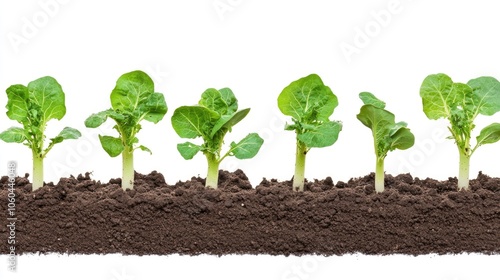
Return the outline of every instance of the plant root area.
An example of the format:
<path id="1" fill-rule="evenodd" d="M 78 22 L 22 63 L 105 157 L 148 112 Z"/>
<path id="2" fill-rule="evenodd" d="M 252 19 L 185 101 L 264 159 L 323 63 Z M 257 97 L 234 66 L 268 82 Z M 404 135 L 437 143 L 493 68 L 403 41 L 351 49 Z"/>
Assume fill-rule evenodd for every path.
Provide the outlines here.
<path id="1" fill-rule="evenodd" d="M 202 177 L 168 186 L 162 174 L 155 172 L 145 175 L 136 173 L 136 187 L 132 190 L 122 191 L 120 179 L 113 179 L 106 183 L 92 180 L 89 173 L 75 177 L 63 178 L 56 184 L 49 183 L 33 193 L 27 175 L 16 179 L 16 212 L 15 245 L 17 254 L 38 253 L 153 255 L 179 254 L 184 255 L 266 254 L 273 255 L 302 255 L 306 254 L 335 255 L 358 253 L 373 255 L 398 254 L 416 255 L 433 253 L 440 254 L 471 253 L 500 254 L 500 179 L 489 177 L 481 173 L 470 182 L 471 191 L 457 191 L 455 177 L 445 181 L 414 178 L 407 173 L 396 176 L 386 175 L 386 191 L 379 194 L 374 192 L 374 174 L 334 184 L 331 178 L 306 183 L 305 192 L 292 192 L 291 181 L 264 180 L 254 189 L 241 169 L 234 172 L 220 171 L 218 190 L 206 189 Z M 8 177 L 2 177 L 0 181 L 0 219 L 5 224 L 0 227 L 0 239 L 4 241 L 0 249 L 1 254 L 9 254 L 8 237 L 11 233 L 7 221 Z"/>

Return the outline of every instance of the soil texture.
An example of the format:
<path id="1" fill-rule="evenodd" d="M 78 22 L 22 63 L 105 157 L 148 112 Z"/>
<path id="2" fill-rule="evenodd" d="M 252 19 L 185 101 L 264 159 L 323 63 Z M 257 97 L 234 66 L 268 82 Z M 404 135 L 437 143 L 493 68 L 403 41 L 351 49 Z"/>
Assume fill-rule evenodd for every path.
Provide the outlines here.
<path id="1" fill-rule="evenodd" d="M 16 178 L 16 250 L 17 254 L 36 253 L 104 254 L 115 253 L 141 255 L 183 254 L 187 255 L 210 254 L 216 255 L 239 254 L 302 255 L 306 254 L 339 255 L 350 253 L 377 254 L 450 254 L 468 252 L 491 254 L 500 254 L 500 179 L 489 177 L 481 173 L 470 182 L 471 191 L 457 191 L 455 177 L 445 181 L 414 178 L 410 175 L 386 176 L 386 191 L 380 194 L 374 192 L 374 174 L 335 184 L 331 177 L 306 183 L 306 191 L 299 193 L 291 190 L 291 181 L 264 180 L 253 189 L 242 170 L 232 172 L 220 171 L 218 190 L 204 188 L 204 179 L 194 177 L 188 181 L 167 186 L 162 174 L 155 172 L 146 175 L 136 174 L 136 185 L 133 190 L 123 191 L 120 186 L 120 179 L 113 179 L 106 183 L 92 180 L 89 173 L 75 177 L 63 178 L 56 184 L 49 183 L 33 193 L 27 176 Z M 0 220 L 4 225 L 0 226 L 1 254 L 9 254 L 7 219 L 7 176 L 0 179 Z"/>

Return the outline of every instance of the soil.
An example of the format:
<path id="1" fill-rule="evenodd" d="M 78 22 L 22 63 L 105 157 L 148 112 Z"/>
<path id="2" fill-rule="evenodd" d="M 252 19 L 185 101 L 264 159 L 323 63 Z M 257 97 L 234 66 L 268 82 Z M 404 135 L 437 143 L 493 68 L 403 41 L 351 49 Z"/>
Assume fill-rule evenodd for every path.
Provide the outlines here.
<path id="1" fill-rule="evenodd" d="M 264 180 L 253 189 L 242 170 L 232 173 L 221 171 L 218 190 L 204 189 L 204 179 L 193 177 L 190 181 L 167 185 L 162 174 L 156 172 L 146 175 L 136 174 L 136 188 L 124 192 L 120 187 L 121 179 L 112 179 L 108 184 L 92 180 L 89 173 L 75 177 L 63 178 L 56 184 L 50 183 L 33 193 L 27 176 L 16 178 L 16 216 L 16 250 L 18 254 L 35 253 L 105 254 L 115 253 L 140 255 L 153 254 L 183 254 L 187 255 L 210 254 L 216 255 L 237 254 L 301 255 L 306 254 L 337 255 L 359 252 L 365 254 L 450 254 L 468 252 L 491 254 L 500 254 L 500 179 L 489 177 L 481 173 L 470 182 L 471 191 L 456 191 L 456 178 L 445 181 L 414 178 L 410 175 L 386 176 L 386 191 L 380 194 L 374 192 L 374 174 L 334 184 L 332 178 L 308 182 L 303 194 L 291 191 L 291 181 Z M 0 204 L 0 220 L 7 224 L 7 176 L 0 180 L 0 196 L 4 202 Z M 5 225 L 0 227 L 1 254 L 9 254 L 7 242 L 8 230 Z"/>

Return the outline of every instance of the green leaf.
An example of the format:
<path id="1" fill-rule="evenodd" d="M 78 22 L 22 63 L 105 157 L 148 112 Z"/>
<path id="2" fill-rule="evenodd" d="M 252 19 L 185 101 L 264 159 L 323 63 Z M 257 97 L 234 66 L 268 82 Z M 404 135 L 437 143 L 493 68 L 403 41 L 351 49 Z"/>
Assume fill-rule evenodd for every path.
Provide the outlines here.
<path id="1" fill-rule="evenodd" d="M 286 123 L 284 129 L 285 130 L 289 131 L 293 131 L 299 128 L 299 125 L 295 123 L 291 124 Z"/>
<path id="2" fill-rule="evenodd" d="M 111 157 L 115 157 L 121 154 L 124 149 L 124 147 L 120 138 L 117 138 L 109 136 L 103 136 L 99 135 L 99 137 L 101 144 L 103 148 Z"/>
<path id="3" fill-rule="evenodd" d="M 232 142 L 230 145 L 231 147 L 229 152 L 239 159 L 246 159 L 253 158 L 258 152 L 264 141 L 257 133 L 250 133 L 238 143 Z"/>
<path id="4" fill-rule="evenodd" d="M 164 95 L 160 93 L 152 92 L 147 98 L 140 110 L 143 115 L 145 115 L 144 119 L 151 122 L 155 123 L 155 124 L 162 120 L 168 109 L 165 100 Z"/>
<path id="5" fill-rule="evenodd" d="M 6 90 L 8 101 L 6 107 L 8 110 L 7 115 L 11 120 L 15 120 L 20 123 L 24 123 L 28 115 L 29 107 L 29 92 L 27 87 L 23 85 L 12 85 Z"/>
<path id="6" fill-rule="evenodd" d="M 202 150 L 202 147 L 189 142 L 185 142 L 177 145 L 177 148 L 179 152 L 184 159 L 189 160 L 193 158 L 198 152 Z"/>
<path id="7" fill-rule="evenodd" d="M 107 116 L 112 119 L 118 124 L 125 124 L 129 127 L 133 127 L 134 125 L 133 126 L 134 122 L 136 127 L 140 128 L 142 126 L 138 123 L 136 123 L 137 119 L 138 118 L 134 118 L 134 115 L 129 112 L 117 112 L 112 109 L 110 109 L 105 112 L 107 112 Z"/>
<path id="8" fill-rule="evenodd" d="M 327 121 L 330 115 L 331 115 L 338 104 L 338 100 L 329 87 L 324 85 L 320 77 L 314 73 L 308 76 L 293 82 L 291 84 L 284 88 L 278 98 L 278 106 L 281 112 L 286 115 L 291 116 L 300 122 L 321 121 Z"/>
<path id="9" fill-rule="evenodd" d="M 384 110 L 386 103 L 377 98 L 372 94 L 368 92 L 364 92 L 359 95 L 364 104 L 371 106 L 369 107 L 363 106 L 358 117 L 358 118 L 363 124 L 371 129 L 373 135 L 378 157 L 385 157 L 388 151 L 392 151 L 396 149 L 404 150 L 413 146 L 415 141 L 414 136 L 407 127 L 407 122 L 401 122 L 395 123 L 395 118 L 393 114 L 386 110 Z"/>
<path id="10" fill-rule="evenodd" d="M 78 139 L 80 136 L 81 138 L 81 133 L 77 130 L 73 128 L 69 127 L 65 127 L 56 137 L 51 139 L 53 144 L 61 143 L 63 140 L 74 139 Z"/>
<path id="11" fill-rule="evenodd" d="M 152 151 L 147 147 L 143 145 L 141 145 L 136 148 L 142 150 L 140 151 L 149 152 L 147 153 L 152 154 Z"/>
<path id="12" fill-rule="evenodd" d="M 370 129 L 375 132 L 382 130 L 388 130 L 383 134 L 388 134 L 391 128 L 395 123 L 395 116 L 387 110 L 378 108 L 371 105 L 363 105 L 360 110 L 360 112 L 357 116 L 358 120 L 360 120 L 364 125 Z"/>
<path id="13" fill-rule="evenodd" d="M 392 151 L 396 149 L 405 150 L 413 146 L 415 141 L 415 137 L 414 136 L 408 128 L 404 127 L 399 127 L 399 128 L 395 133 L 390 136 L 390 146 L 389 150 Z"/>
<path id="14" fill-rule="evenodd" d="M 372 105 L 363 105 L 360 110 L 360 112 L 357 117 L 365 126 L 371 129 L 374 142 L 376 157 L 380 158 L 385 156 L 390 148 L 390 140 L 391 130 L 395 125 L 395 118 L 393 114 L 386 110 L 375 107 Z M 391 132 L 394 134 L 396 132 Z"/>
<path id="15" fill-rule="evenodd" d="M 27 138 L 26 134 L 23 128 L 15 127 L 11 127 L 6 130 L 0 133 L 0 139 L 8 143 L 23 143 Z"/>
<path id="16" fill-rule="evenodd" d="M 477 139 L 477 147 L 478 147 L 485 144 L 491 144 L 499 141 L 500 139 L 500 123 L 493 123 L 482 129 L 479 135 L 476 139 Z"/>
<path id="17" fill-rule="evenodd" d="M 145 73 L 141 71 L 135 71 L 126 73 L 120 76 L 116 83 L 116 85 L 112 92 L 110 97 L 111 99 L 112 108 L 115 110 L 127 112 L 134 112 L 139 105 L 147 100 L 150 95 L 154 93 L 154 84 L 151 78 Z"/>
<path id="18" fill-rule="evenodd" d="M 405 128 L 407 127 L 407 123 L 405 122 L 397 122 L 399 123 L 395 123 L 390 129 L 389 136 L 392 136 L 398 132 L 401 128 Z"/>
<path id="19" fill-rule="evenodd" d="M 222 98 L 226 104 L 227 106 L 227 110 L 225 114 L 232 114 L 238 110 L 238 102 L 234 94 L 231 89 L 227 88 L 223 88 L 219 90 L 220 93 Z"/>
<path id="20" fill-rule="evenodd" d="M 473 104 L 475 109 L 474 117 L 478 114 L 482 114 L 488 116 L 490 116 L 500 111 L 500 82 L 492 77 L 480 77 L 475 79 L 470 80 L 467 84 L 472 88 L 473 96 Z"/>
<path id="21" fill-rule="evenodd" d="M 223 127 L 228 129 L 229 131 L 230 129 L 244 118 L 246 117 L 250 110 L 250 108 L 248 108 L 239 111 L 230 115 L 223 115 L 215 124 L 211 132 L 210 137 L 212 137 Z"/>
<path id="22" fill-rule="evenodd" d="M 447 118 L 450 114 L 450 104 L 453 104 L 457 98 L 456 94 L 457 92 L 453 90 L 453 82 L 451 78 L 444 74 L 434 74 L 426 77 L 423 82 L 420 89 L 420 95 L 422 99 L 424 112 L 429 119 Z"/>
<path id="23" fill-rule="evenodd" d="M 359 97 L 363 102 L 366 105 L 372 105 L 377 108 L 384 109 L 386 104 L 386 103 L 376 97 L 376 96 L 369 92 L 361 92 L 359 95 Z"/>
<path id="24" fill-rule="evenodd" d="M 207 108 L 200 106 L 181 106 L 175 110 L 173 115 L 171 119 L 172 125 L 174 129 L 179 136 L 183 138 L 189 138 L 191 139 L 202 136 L 209 136 L 212 129 L 213 125 L 220 117 L 218 113 Z"/>
<path id="25" fill-rule="evenodd" d="M 58 137 L 62 137 L 64 140 L 71 139 L 78 139 L 80 136 L 81 138 L 81 133 L 76 129 L 70 127 L 66 127 L 59 133 Z"/>
<path id="26" fill-rule="evenodd" d="M 338 122 L 328 121 L 316 126 L 314 129 L 310 130 L 298 135 L 297 138 L 304 143 L 308 147 L 325 147 L 333 145 L 337 141 L 339 134 L 342 129 L 342 124 Z"/>
<path id="27" fill-rule="evenodd" d="M 199 105 L 205 107 L 222 115 L 226 114 L 228 107 L 225 101 L 222 97 L 221 93 L 217 90 L 213 88 L 209 88 L 203 92 L 201 98 L 199 102 Z"/>
<path id="28" fill-rule="evenodd" d="M 28 90 L 30 93 L 30 102 L 36 104 L 40 111 L 41 117 L 44 124 L 51 119 L 55 119 L 59 120 L 63 118 L 66 112 L 65 101 L 65 96 L 61 86 L 54 78 L 47 76 L 48 77 L 43 77 L 33 81 L 28 84 Z"/>
<path id="29" fill-rule="evenodd" d="M 107 119 L 109 114 L 113 111 L 111 110 L 107 110 L 97 113 L 93 114 L 86 119 L 85 122 L 85 126 L 89 128 L 96 128 L 103 124 Z"/>

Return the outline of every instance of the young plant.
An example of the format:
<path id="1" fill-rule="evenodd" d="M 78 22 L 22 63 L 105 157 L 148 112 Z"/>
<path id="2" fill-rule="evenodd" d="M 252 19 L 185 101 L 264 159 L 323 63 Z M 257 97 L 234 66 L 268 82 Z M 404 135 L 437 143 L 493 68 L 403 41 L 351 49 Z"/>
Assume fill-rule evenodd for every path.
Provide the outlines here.
<path id="1" fill-rule="evenodd" d="M 470 142 L 472 131 L 475 127 L 474 122 L 475 118 L 480 114 L 490 116 L 500 111 L 500 82 L 492 77 L 481 77 L 470 80 L 467 84 L 459 83 L 454 83 L 450 77 L 441 73 L 427 76 L 422 83 L 420 90 L 420 94 L 423 104 L 423 111 L 429 119 L 436 120 L 442 118 L 447 118 L 451 124 L 448 128 L 451 133 L 450 139 L 454 139 L 459 152 L 459 166 L 458 189 L 468 189 L 469 185 L 469 174 L 470 158 L 477 148 L 485 144 L 495 143 L 500 140 L 500 124 L 494 123 L 484 128 L 476 139 L 476 144 L 473 149 Z"/>
<path id="2" fill-rule="evenodd" d="M 61 120 L 64 116 L 66 112 L 65 101 L 65 95 L 60 84 L 53 78 L 48 76 L 37 79 L 31 82 L 26 86 L 18 84 L 10 86 L 6 91 L 8 99 L 7 108 L 7 115 L 11 120 L 15 120 L 23 126 L 21 127 L 12 127 L 0 133 L 0 139 L 9 143 L 21 143 L 27 146 L 32 150 L 33 160 L 32 189 L 35 190 L 43 186 L 43 173 L 44 167 L 43 160 L 54 145 L 68 139 L 76 139 L 81 136 L 80 132 L 74 128 L 66 127 L 55 137 L 51 138 L 47 147 L 44 146 L 46 137 L 44 133 L 49 120 L 54 119 Z"/>
<path id="3" fill-rule="evenodd" d="M 103 148 L 112 158 L 122 154 L 122 189 L 132 189 L 134 184 L 134 174 L 133 153 L 136 148 L 151 153 L 150 149 L 142 145 L 138 145 L 138 139 L 136 135 L 141 129 L 141 121 L 145 120 L 156 124 L 163 118 L 167 111 L 167 106 L 163 94 L 154 91 L 154 82 L 147 74 L 141 71 L 135 71 L 121 75 L 116 83 L 115 87 L 112 91 L 110 97 L 112 108 L 93 114 L 85 120 L 86 127 L 93 128 L 97 128 L 109 118 L 113 119 L 117 123 L 114 127 L 118 133 L 118 137 L 106 136 L 99 135 L 99 139 Z"/>
<path id="4" fill-rule="evenodd" d="M 293 124 L 286 124 L 285 130 L 296 131 L 296 153 L 295 172 L 293 182 L 293 190 L 304 191 L 304 180 L 306 156 L 311 147 L 325 147 L 333 145 L 337 140 L 342 127 L 342 123 L 335 121 L 330 121 L 329 118 L 338 104 L 338 100 L 329 87 L 324 85 L 320 77 L 316 74 L 312 74 L 295 81 L 285 87 L 278 97 L 278 107 L 283 114 L 292 117 Z"/>
<path id="5" fill-rule="evenodd" d="M 375 185 L 375 190 L 379 193 L 384 191 L 384 161 L 388 152 L 397 149 L 404 150 L 413 146 L 415 141 L 414 135 L 413 135 L 405 122 L 395 122 L 395 116 L 390 112 L 384 109 L 386 104 L 369 92 L 363 92 L 358 95 L 364 104 L 360 109 L 360 113 L 356 116 L 364 125 L 372 130 L 376 158 Z"/>
<path id="6" fill-rule="evenodd" d="M 193 139 L 199 137 L 203 138 L 203 145 L 198 145 L 188 142 L 177 145 L 177 148 L 183 158 L 187 160 L 191 159 L 200 151 L 205 155 L 208 163 L 208 171 L 206 179 L 206 187 L 217 189 L 218 183 L 218 178 L 219 166 L 222 160 L 228 156 L 234 156 L 239 159 L 248 159 L 254 157 L 258 152 L 264 140 L 256 133 L 250 133 L 238 143 L 232 142 L 228 151 L 221 157 L 221 151 L 224 138 L 227 132 L 231 131 L 233 126 L 242 120 L 249 112 L 249 108 L 238 111 L 238 102 L 232 91 L 228 87 L 218 90 L 210 88 L 203 93 L 200 100 L 196 106 L 182 106 L 176 109 L 171 119 L 173 128 L 180 137 L 184 138 Z"/>

